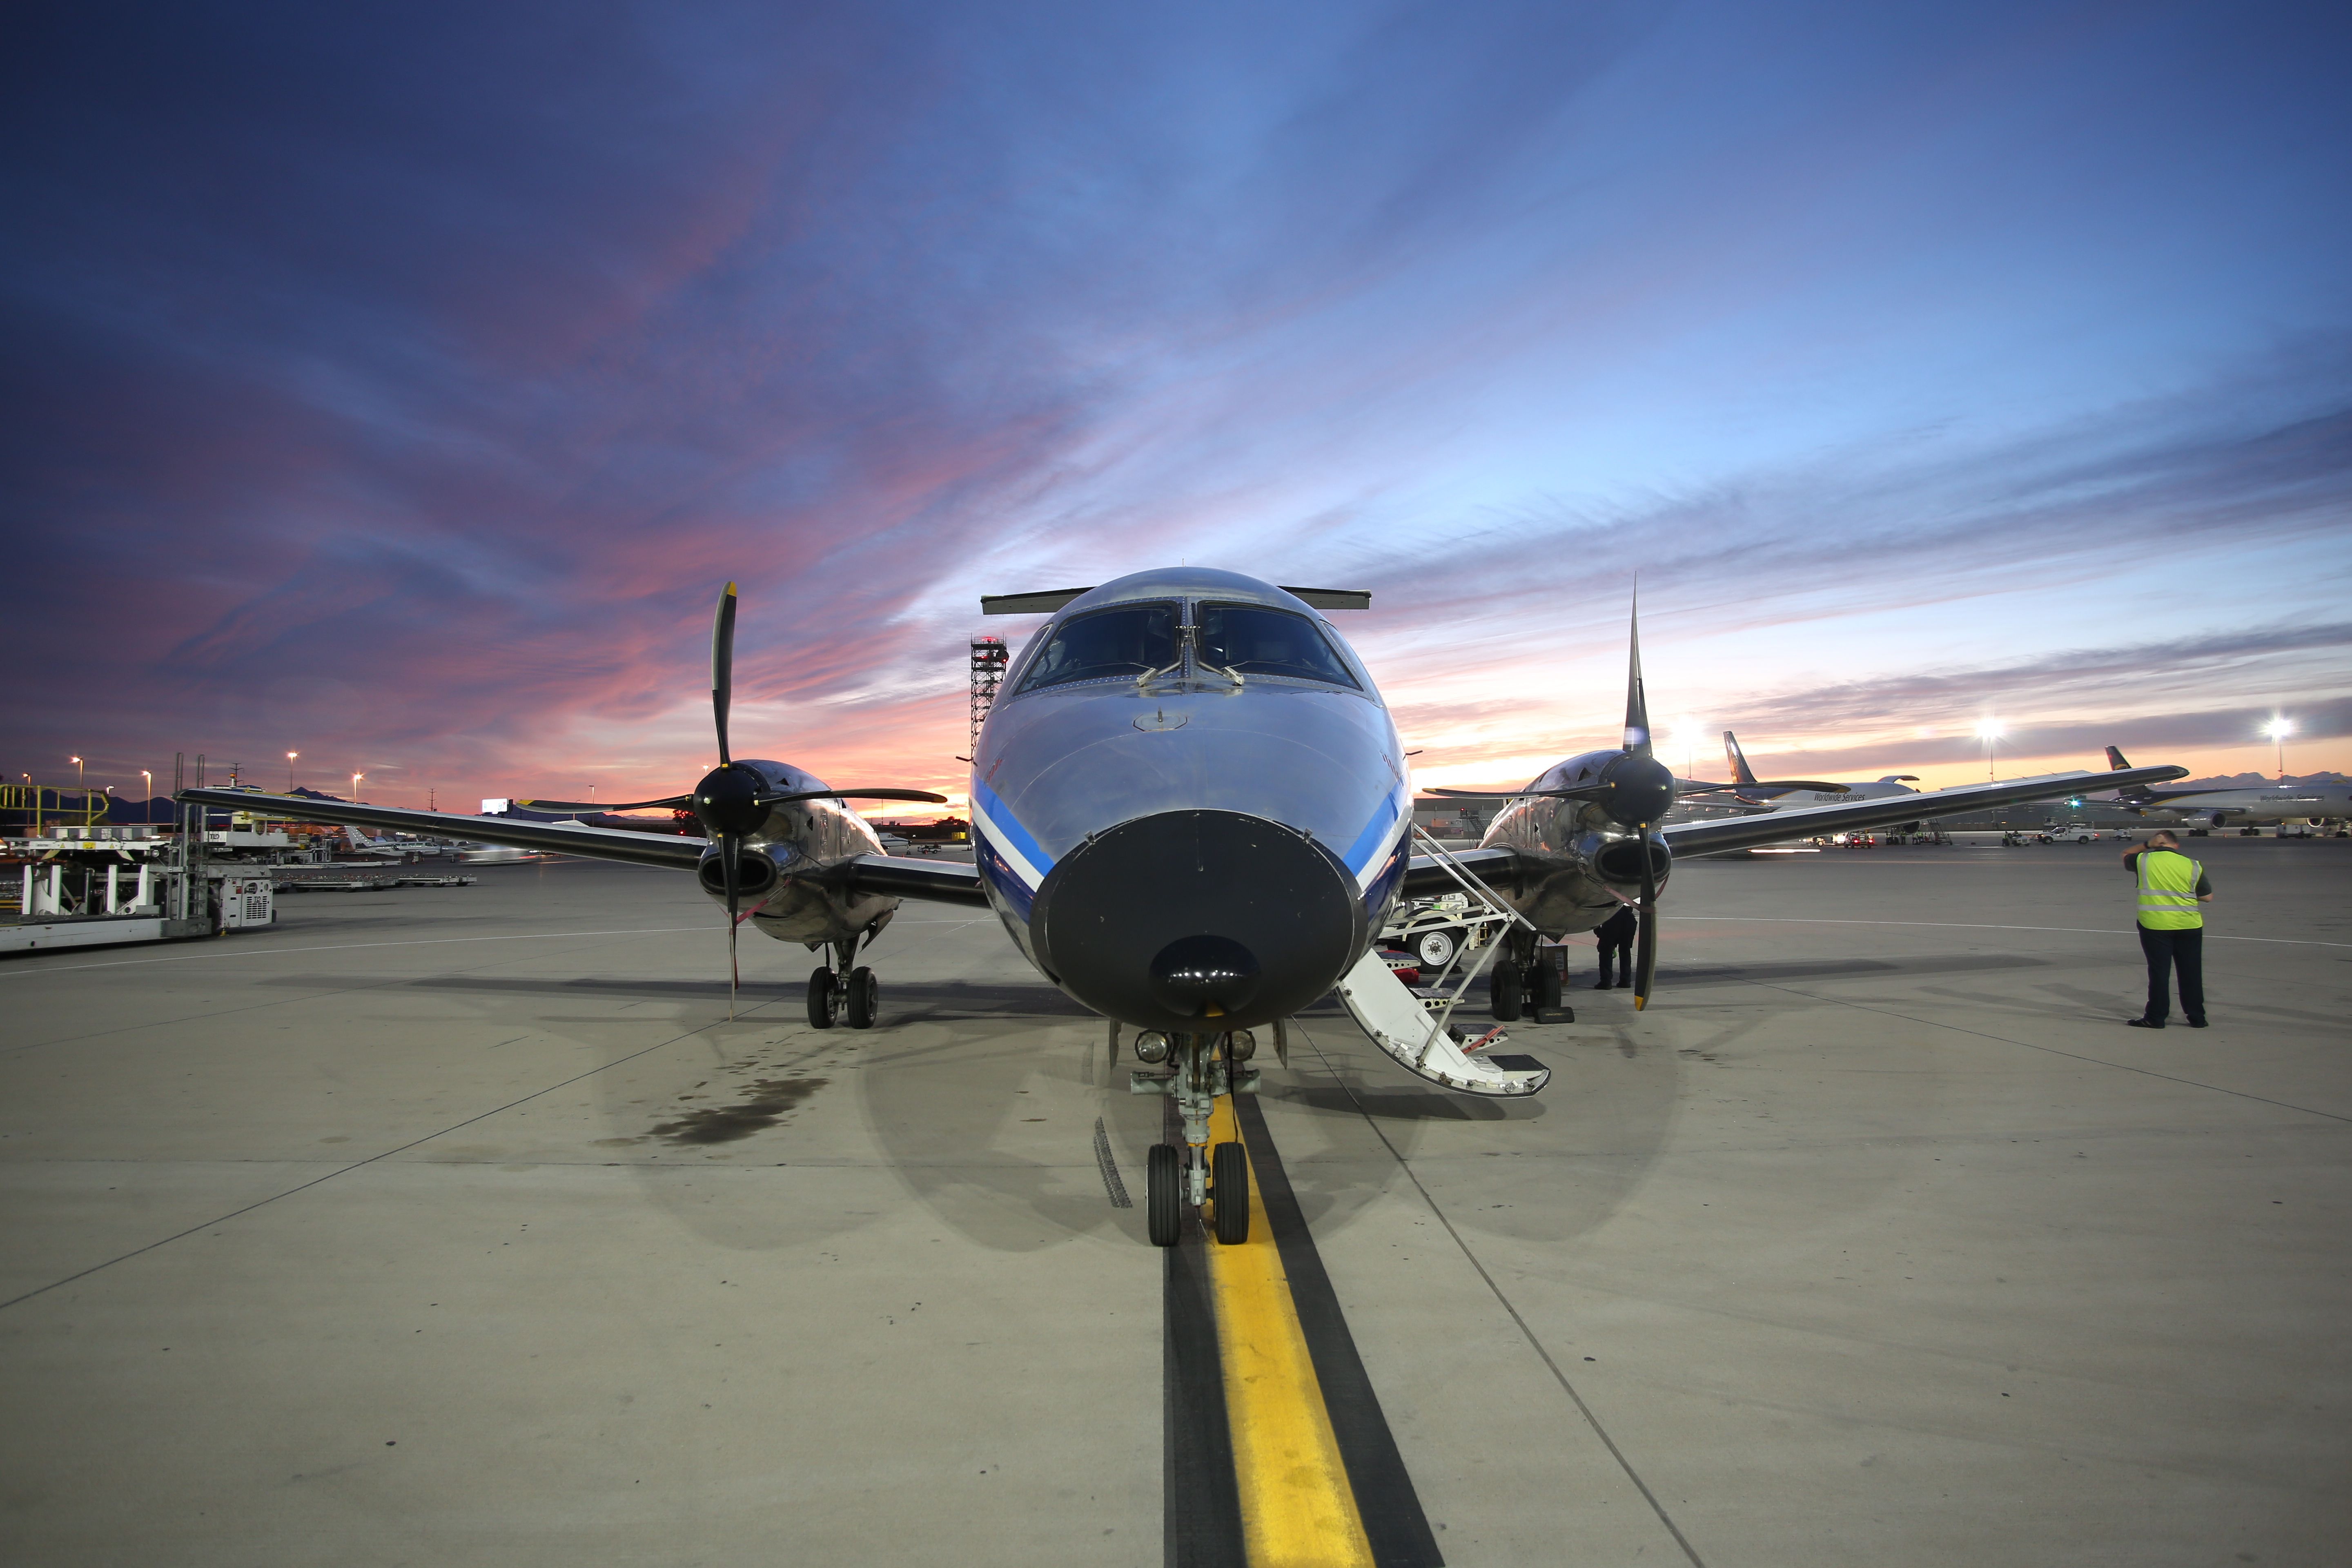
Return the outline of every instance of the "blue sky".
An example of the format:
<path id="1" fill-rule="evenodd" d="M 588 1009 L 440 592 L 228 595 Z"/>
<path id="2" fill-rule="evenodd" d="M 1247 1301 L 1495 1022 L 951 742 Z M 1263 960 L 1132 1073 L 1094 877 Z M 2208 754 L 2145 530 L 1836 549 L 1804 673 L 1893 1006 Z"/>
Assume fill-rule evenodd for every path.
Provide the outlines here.
<path id="1" fill-rule="evenodd" d="M 1788 772 L 1981 776 L 1977 723 L 2000 719 L 2003 772 L 2093 763 L 2105 743 L 2210 773 L 2268 765 L 2262 722 L 2292 717 L 2291 769 L 2352 768 L 2352 23 L 2328 6 L 1348 6 L 1280 8 L 604 6 L 32 11 L 5 62 L 0 384 L 19 691 L 78 695 L 12 705 L 5 767 L 54 777 L 71 751 L 127 779 L 184 750 L 261 764 L 298 748 L 312 783 L 367 771 L 372 799 L 674 788 L 709 758 L 701 652 L 717 584 L 744 584 L 738 745 L 847 783 L 960 784 L 962 651 L 980 593 L 1087 583 L 1173 559 L 1375 592 L 1375 611 L 1347 618 L 1434 783 L 1515 781 L 1614 731 L 1627 600 L 1639 573 L 1654 710 L 1688 731 L 1703 773 L 1723 727 Z"/>

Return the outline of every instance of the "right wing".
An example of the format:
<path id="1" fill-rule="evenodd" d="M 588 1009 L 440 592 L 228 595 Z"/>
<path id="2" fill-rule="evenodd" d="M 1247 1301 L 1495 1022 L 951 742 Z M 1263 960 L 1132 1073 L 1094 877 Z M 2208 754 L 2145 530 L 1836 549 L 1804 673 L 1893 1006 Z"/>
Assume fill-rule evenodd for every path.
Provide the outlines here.
<path id="1" fill-rule="evenodd" d="M 704 838 L 592 827 L 570 822 L 539 822 L 497 817 L 466 816 L 233 790 L 194 788 L 180 791 L 177 800 L 288 819 L 383 827 L 434 837 L 457 838 L 667 868 L 695 869 L 709 843 Z"/>
<path id="2" fill-rule="evenodd" d="M 2106 773 L 2075 771 L 1837 805 L 1778 811 L 1764 816 L 1666 825 L 1658 831 L 1675 856 L 1743 849 L 1774 842 L 1958 815 L 1995 807 L 2064 797 L 2117 784 L 2160 782 L 2187 775 L 2187 768 L 2160 766 Z"/>
<path id="3" fill-rule="evenodd" d="M 869 855 L 857 857 L 846 863 L 845 879 L 857 892 L 988 908 L 976 866 L 968 863 L 910 858 Z"/>

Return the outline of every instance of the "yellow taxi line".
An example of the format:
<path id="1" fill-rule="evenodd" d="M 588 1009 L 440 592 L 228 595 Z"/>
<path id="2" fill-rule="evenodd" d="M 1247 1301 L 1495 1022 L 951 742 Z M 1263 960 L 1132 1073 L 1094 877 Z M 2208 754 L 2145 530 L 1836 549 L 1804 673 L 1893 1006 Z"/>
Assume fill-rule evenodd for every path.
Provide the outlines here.
<path id="1" fill-rule="evenodd" d="M 1252 1179 L 1250 1239 L 1238 1247 L 1205 1241 L 1246 1556 L 1252 1568 L 1370 1568 L 1374 1561 L 1267 1217 Z M 1212 1124 L 1211 1145 L 1241 1138 L 1229 1100 L 1220 1100 Z"/>

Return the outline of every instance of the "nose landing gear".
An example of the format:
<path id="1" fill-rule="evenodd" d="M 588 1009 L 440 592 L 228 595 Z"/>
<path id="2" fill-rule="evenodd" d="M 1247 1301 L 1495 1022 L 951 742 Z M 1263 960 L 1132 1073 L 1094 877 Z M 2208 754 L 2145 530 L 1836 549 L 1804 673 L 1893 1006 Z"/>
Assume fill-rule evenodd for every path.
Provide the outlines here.
<path id="1" fill-rule="evenodd" d="M 1185 1148 L 1164 1143 L 1152 1146 L 1147 1158 L 1147 1223 L 1152 1245 L 1172 1247 L 1181 1241 L 1184 1206 L 1211 1206 L 1213 1231 L 1220 1244 L 1235 1245 L 1247 1241 L 1250 1228 L 1249 1177 L 1246 1152 L 1237 1140 L 1210 1143 L 1211 1125 L 1220 1096 L 1255 1091 L 1259 1074 L 1236 1055 L 1232 1035 L 1181 1034 L 1170 1037 L 1171 1076 L 1135 1073 L 1130 1081 L 1134 1092 L 1171 1096 L 1183 1126 Z"/>
<path id="2" fill-rule="evenodd" d="M 879 992 L 878 980 L 870 967 L 852 966 L 861 940 L 871 940 L 871 930 L 845 942 L 835 942 L 832 960 L 814 970 L 809 977 L 806 1000 L 808 1021 L 815 1028 L 830 1028 L 845 1019 L 851 1028 L 863 1029 L 872 1027 L 877 1017 Z"/>

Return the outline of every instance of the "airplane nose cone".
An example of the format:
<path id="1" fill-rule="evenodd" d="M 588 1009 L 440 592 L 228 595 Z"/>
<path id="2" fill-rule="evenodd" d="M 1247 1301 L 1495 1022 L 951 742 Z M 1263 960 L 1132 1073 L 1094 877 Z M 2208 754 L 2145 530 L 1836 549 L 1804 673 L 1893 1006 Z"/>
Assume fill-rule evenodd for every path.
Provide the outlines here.
<path id="1" fill-rule="evenodd" d="M 1230 938 L 1209 933 L 1181 938 L 1163 948 L 1151 963 L 1150 972 L 1157 995 L 1168 1011 L 1195 1017 L 1222 1016 L 1244 1009 L 1255 994 L 1261 975 L 1259 962 L 1248 949 Z"/>
<path id="2" fill-rule="evenodd" d="M 1192 1031 L 1257 1027 L 1296 1012 L 1326 994 L 1370 940 L 1360 891 L 1339 858 L 1310 837 L 1265 818 L 1232 811 L 1191 809 L 1152 814 L 1100 832 L 1061 858 L 1037 891 L 1029 929 L 1043 965 L 1073 996 L 1104 1015 L 1137 1027 Z"/>

